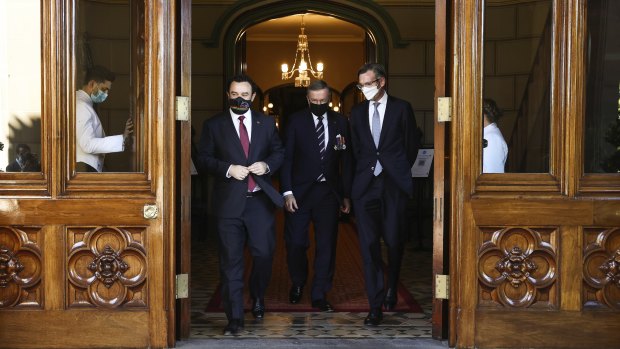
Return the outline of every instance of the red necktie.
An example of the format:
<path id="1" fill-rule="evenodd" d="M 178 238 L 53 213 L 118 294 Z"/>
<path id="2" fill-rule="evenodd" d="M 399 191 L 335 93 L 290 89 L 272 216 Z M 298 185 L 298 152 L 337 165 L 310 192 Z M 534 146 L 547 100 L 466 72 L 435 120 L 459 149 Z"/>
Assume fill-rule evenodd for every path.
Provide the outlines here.
<path id="1" fill-rule="evenodd" d="M 242 115 L 238 118 L 240 122 L 239 127 L 239 134 L 242 147 L 247 158 L 249 154 L 249 147 L 250 143 L 247 129 L 243 122 L 246 117 Z M 250 173 L 248 176 L 248 191 L 251 192 L 255 190 L 256 184 L 254 179 Z"/>

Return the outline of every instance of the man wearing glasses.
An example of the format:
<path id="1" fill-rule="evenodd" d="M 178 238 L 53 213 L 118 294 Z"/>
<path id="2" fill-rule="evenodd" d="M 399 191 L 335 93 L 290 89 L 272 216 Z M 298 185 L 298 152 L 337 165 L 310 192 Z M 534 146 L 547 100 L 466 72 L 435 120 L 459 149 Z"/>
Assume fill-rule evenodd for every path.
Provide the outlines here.
<path id="1" fill-rule="evenodd" d="M 410 170 L 415 160 L 419 146 L 419 136 L 413 110 L 409 102 L 388 95 L 386 91 L 386 70 L 381 64 L 371 63 L 361 67 L 358 72 L 358 86 L 367 100 L 353 107 L 350 120 L 351 128 L 351 138 L 356 166 L 352 187 L 353 206 L 356 218 L 364 267 L 366 289 L 370 310 L 363 324 L 370 326 L 378 326 L 383 320 L 382 307 L 387 311 L 394 310 L 397 300 L 397 288 L 404 246 L 407 235 L 407 224 L 406 210 L 408 199 L 413 195 L 413 183 Z M 382 237 L 387 248 L 387 285 L 384 284 L 384 265 L 382 259 L 380 240 Z"/>

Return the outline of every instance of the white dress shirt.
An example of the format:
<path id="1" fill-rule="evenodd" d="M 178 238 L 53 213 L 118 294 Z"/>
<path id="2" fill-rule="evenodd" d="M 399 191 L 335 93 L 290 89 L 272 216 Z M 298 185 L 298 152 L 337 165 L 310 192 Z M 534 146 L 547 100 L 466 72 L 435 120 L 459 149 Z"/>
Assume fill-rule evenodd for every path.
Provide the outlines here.
<path id="1" fill-rule="evenodd" d="M 243 124 L 245 125 L 248 134 L 248 138 L 251 146 L 252 128 L 252 117 L 250 108 L 245 114 L 237 114 L 233 112 L 229 108 L 229 112 L 238 137 L 240 137 L 239 129 L 240 123 L 239 117 L 244 116 Z M 230 178 L 231 176 L 229 172 L 232 165 L 231 163 L 226 173 L 226 178 Z M 257 182 L 253 192 L 261 190 L 261 188 Z M 269 166 L 267 165 L 267 169 L 265 173 L 269 173 Z M 250 175 L 252 174 L 247 174 Z"/>
<path id="2" fill-rule="evenodd" d="M 387 93 L 384 93 L 382 97 L 377 101 L 370 100 L 369 103 L 369 117 L 368 121 L 371 128 L 371 134 L 372 132 L 372 120 L 374 113 L 375 107 L 375 103 L 378 102 L 380 103 L 377 109 L 379 113 L 380 119 L 380 123 L 381 129 L 383 125 L 386 108 L 388 97 Z"/>
<path id="3" fill-rule="evenodd" d="M 249 110 L 244 114 L 236 114 L 229 109 L 230 114 L 238 136 L 240 136 L 239 131 L 239 117 L 243 115 L 245 117 L 243 121 L 248 133 L 248 137 L 251 145 L 252 129 L 252 119 L 251 110 Z"/>
<path id="4" fill-rule="evenodd" d="M 505 173 L 505 163 L 507 158 L 508 148 L 500 130 L 495 123 L 492 123 L 483 128 L 483 137 L 487 142 L 487 146 L 483 148 L 483 173 Z"/>
<path id="5" fill-rule="evenodd" d="M 94 168 L 99 172 L 103 170 L 104 158 L 106 153 L 120 152 L 124 150 L 123 140 L 123 135 L 106 136 L 99 118 L 93 107 L 93 103 L 89 95 L 83 90 L 76 91 L 76 145 L 75 149 L 76 153 L 76 162 L 82 162 L 87 164 Z"/>

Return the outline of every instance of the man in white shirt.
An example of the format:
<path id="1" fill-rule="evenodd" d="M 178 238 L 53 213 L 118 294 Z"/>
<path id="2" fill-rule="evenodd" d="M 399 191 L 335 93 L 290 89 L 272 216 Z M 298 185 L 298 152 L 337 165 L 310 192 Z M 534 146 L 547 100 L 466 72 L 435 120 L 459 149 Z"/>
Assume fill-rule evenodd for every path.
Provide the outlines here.
<path id="1" fill-rule="evenodd" d="M 133 122 L 130 117 L 126 122 L 124 134 L 106 137 L 100 120 L 94 108 L 92 103 L 101 103 L 106 100 L 115 77 L 114 73 L 101 66 L 96 66 L 87 71 L 82 88 L 76 92 L 76 172 L 102 172 L 106 153 L 122 152 L 128 144 L 133 130 Z"/>
<path id="2" fill-rule="evenodd" d="M 484 99 L 483 104 L 483 122 L 484 126 L 483 133 L 483 173 L 505 173 L 505 163 L 507 158 L 508 150 L 506 143 L 501 132 L 496 123 L 497 119 L 501 116 L 501 112 L 494 101 L 491 99 Z"/>

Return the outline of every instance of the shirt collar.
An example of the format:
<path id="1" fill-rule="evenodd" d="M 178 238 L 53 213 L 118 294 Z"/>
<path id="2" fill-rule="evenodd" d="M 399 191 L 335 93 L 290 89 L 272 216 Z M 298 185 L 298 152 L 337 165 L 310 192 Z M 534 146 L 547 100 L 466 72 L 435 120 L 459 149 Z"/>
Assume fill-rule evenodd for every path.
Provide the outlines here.
<path id="1" fill-rule="evenodd" d="M 77 98 L 78 98 L 84 102 L 88 103 L 91 107 L 93 104 L 93 102 L 89 95 L 83 90 L 79 89 L 76 94 Z"/>
<path id="2" fill-rule="evenodd" d="M 381 98 L 376 102 L 379 102 L 380 104 L 380 106 L 386 106 L 388 98 L 388 95 L 386 91 Z M 375 102 L 373 101 L 372 100 L 371 105 L 374 105 Z"/>
<path id="3" fill-rule="evenodd" d="M 318 121 L 318 116 L 312 113 L 310 114 L 312 115 L 314 120 L 317 121 Z M 327 117 L 327 112 L 322 115 L 323 119 L 326 119 Z"/>
<path id="4" fill-rule="evenodd" d="M 251 109 L 250 109 L 244 114 L 238 114 L 234 113 L 229 107 L 229 113 L 234 122 L 238 121 L 239 117 L 243 115 L 245 117 L 244 121 L 245 123 L 245 120 L 251 121 L 252 118 L 251 113 Z"/>

